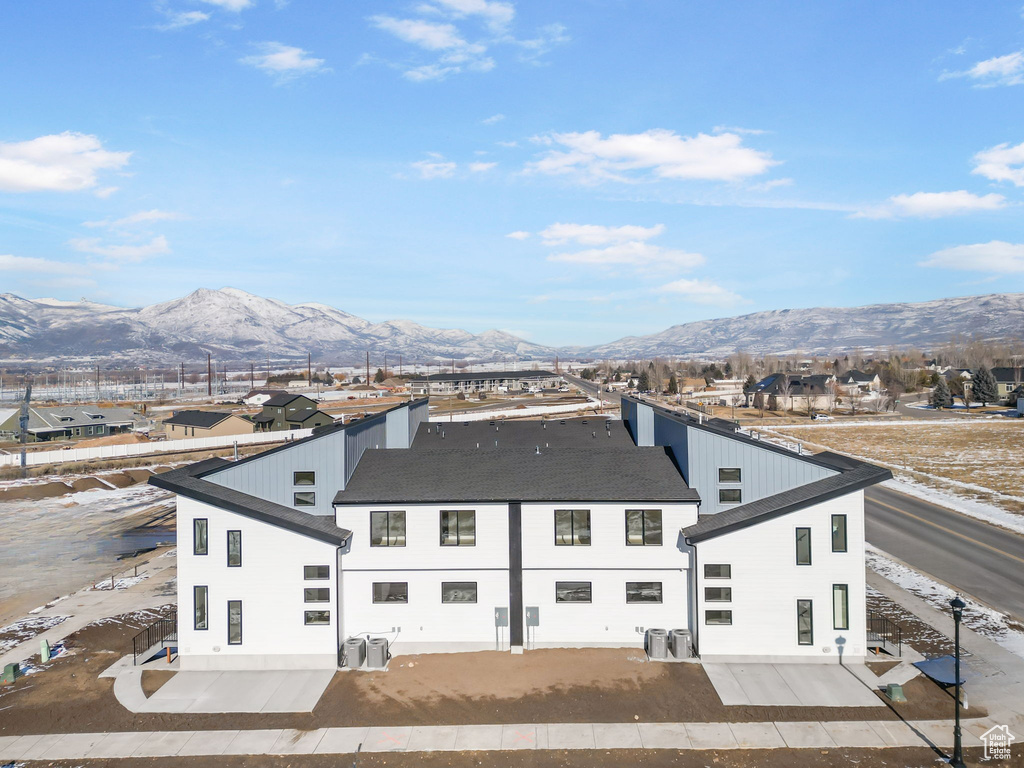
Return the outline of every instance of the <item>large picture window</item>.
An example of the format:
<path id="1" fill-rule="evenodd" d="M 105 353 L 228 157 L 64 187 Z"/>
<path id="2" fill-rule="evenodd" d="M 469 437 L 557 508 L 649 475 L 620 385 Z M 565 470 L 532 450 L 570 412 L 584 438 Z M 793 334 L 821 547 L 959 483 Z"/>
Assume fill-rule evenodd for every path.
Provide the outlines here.
<path id="1" fill-rule="evenodd" d="M 477 603 L 477 582 L 442 582 L 441 587 L 441 603 Z"/>
<path id="2" fill-rule="evenodd" d="M 555 510 L 555 544 L 563 546 L 577 545 L 582 546 L 589 546 L 591 542 L 591 529 L 590 510 Z"/>
<path id="3" fill-rule="evenodd" d="M 476 540 L 476 531 L 475 510 L 440 510 L 440 542 L 442 546 L 475 546 Z"/>
<path id="4" fill-rule="evenodd" d="M 662 510 L 626 510 L 625 514 L 626 524 L 626 544 L 630 546 L 653 545 L 658 546 L 662 545 Z"/>
<path id="5" fill-rule="evenodd" d="M 848 585 L 844 584 L 833 584 L 833 603 L 834 629 L 839 630 L 849 630 L 849 604 Z"/>
<path id="6" fill-rule="evenodd" d="M 370 536 L 370 543 L 373 547 L 396 546 L 406 546 L 406 511 L 371 511 L 370 516 L 371 529 Z"/>
<path id="7" fill-rule="evenodd" d="M 408 582 L 376 582 L 372 584 L 373 603 L 408 603 Z"/>
<path id="8" fill-rule="evenodd" d="M 626 603 L 663 603 L 662 582 L 626 582 Z"/>
<path id="9" fill-rule="evenodd" d="M 811 565 L 811 529 L 808 527 L 797 527 L 795 531 L 796 565 Z"/>
<path id="10" fill-rule="evenodd" d="M 242 564 L 242 535 L 240 530 L 232 530 L 227 532 L 227 565 L 230 567 L 240 567 Z"/>
<path id="11" fill-rule="evenodd" d="M 832 552 L 847 552 L 847 516 L 844 514 L 835 514 L 831 516 L 831 526 Z"/>
<path id="12" fill-rule="evenodd" d="M 194 555 L 208 555 L 208 519 L 202 518 L 193 519 L 193 547 Z"/>
<path id="13" fill-rule="evenodd" d="M 208 586 L 194 586 L 194 630 L 208 630 Z"/>
<path id="14" fill-rule="evenodd" d="M 807 599 L 797 600 L 797 619 L 798 645 L 813 645 L 813 614 L 812 601 Z"/>
<path id="15" fill-rule="evenodd" d="M 242 601 L 238 600 L 232 600 L 227 602 L 228 622 L 228 637 L 227 641 L 229 645 L 242 644 Z"/>
<path id="16" fill-rule="evenodd" d="M 555 603 L 592 603 L 592 583 L 579 581 L 564 581 L 562 582 L 555 582 Z"/>

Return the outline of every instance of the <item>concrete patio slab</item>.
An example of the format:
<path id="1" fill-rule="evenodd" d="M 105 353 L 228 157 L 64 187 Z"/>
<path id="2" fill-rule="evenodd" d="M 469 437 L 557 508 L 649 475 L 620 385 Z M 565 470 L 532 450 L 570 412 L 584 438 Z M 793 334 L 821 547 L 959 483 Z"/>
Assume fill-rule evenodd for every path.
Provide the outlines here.
<path id="1" fill-rule="evenodd" d="M 838 664 L 807 664 L 705 663 L 704 668 L 723 704 L 742 706 L 870 706 L 879 707 L 884 705 L 855 674 Z"/>
<path id="2" fill-rule="evenodd" d="M 759 749 L 785 747 L 785 742 L 773 723 L 731 723 L 729 727 L 733 734 L 737 747 L 748 749 Z"/>
<path id="3" fill-rule="evenodd" d="M 691 747 L 686 726 L 680 723 L 641 723 L 638 727 L 642 743 L 644 749 L 685 749 Z"/>
<path id="4" fill-rule="evenodd" d="M 738 705 L 749 705 L 750 701 L 746 692 L 734 675 L 733 665 L 718 663 L 704 663 L 703 667 L 705 672 L 712 683 L 722 703 L 727 706 Z"/>
<path id="5" fill-rule="evenodd" d="M 315 753 L 332 754 L 344 754 L 355 753 L 364 742 L 370 729 L 366 727 L 358 727 L 340 728 L 328 728 L 314 751 Z"/>
<path id="6" fill-rule="evenodd" d="M 336 673 L 336 670 L 304 670 L 287 674 L 260 709 L 264 713 L 312 712 Z"/>
<path id="7" fill-rule="evenodd" d="M 832 738 L 819 722 L 774 722 L 775 726 L 784 740 L 787 746 L 795 748 L 802 747 L 810 747 L 829 748 L 837 746 Z"/>
<path id="8" fill-rule="evenodd" d="M 180 749 L 193 735 L 194 731 L 179 731 L 175 732 L 169 732 L 155 733 L 136 750 L 132 757 L 160 757 L 175 756 Z"/>
<path id="9" fill-rule="evenodd" d="M 211 731 L 195 731 L 193 735 L 180 749 L 177 754 L 178 756 L 221 755 L 232 740 L 239 734 L 239 730 L 213 730 Z"/>
<path id="10" fill-rule="evenodd" d="M 864 747 L 885 747 L 884 741 L 870 726 L 867 722 L 848 722 L 824 722 L 823 726 L 836 744 L 841 744 L 845 746 Z"/>
<path id="11" fill-rule="evenodd" d="M 262 710 L 285 679 L 285 673 L 277 671 L 232 671 L 219 673 L 199 672 L 187 672 L 176 675 L 174 680 L 184 674 L 195 678 L 212 674 L 218 675 L 210 684 L 203 687 L 197 694 L 188 709 L 189 713 L 212 713 L 235 712 L 256 713 Z"/>
<path id="12" fill-rule="evenodd" d="M 459 728 L 456 726 L 441 726 L 425 727 L 413 727 L 407 748 L 410 751 L 454 751 Z"/>
<path id="13" fill-rule="evenodd" d="M 596 748 L 595 727 L 591 724 L 548 724 L 547 729 L 547 749 L 592 749 Z"/>
<path id="14" fill-rule="evenodd" d="M 270 750 L 270 754 L 312 754 L 326 733 L 326 729 L 305 730 L 283 729 L 279 737 Z"/>
<path id="15" fill-rule="evenodd" d="M 412 727 L 370 727 L 363 741 L 363 751 L 375 752 L 392 751 L 404 751 L 408 745 L 412 732 Z"/>
<path id="16" fill-rule="evenodd" d="M 501 749 L 503 737 L 503 725 L 467 725 L 459 727 L 456 739 L 456 749 L 461 751 L 486 750 L 496 750 Z"/>
<path id="17" fill-rule="evenodd" d="M 98 733 L 85 733 L 83 734 L 67 734 L 60 738 L 41 755 L 44 759 L 52 760 L 80 758 L 86 754 L 102 740 L 104 734 Z"/>
<path id="18" fill-rule="evenodd" d="M 728 723 L 691 723 L 686 726 L 687 734 L 692 747 L 696 749 L 727 749 L 737 747 L 737 743 Z"/>
<path id="19" fill-rule="evenodd" d="M 88 758 L 125 758 L 133 756 L 135 751 L 153 735 L 148 732 L 125 732 L 107 734 L 84 756 Z"/>
<path id="20" fill-rule="evenodd" d="M 606 723 L 606 724 L 594 724 L 595 747 L 599 749 L 641 749 L 643 745 L 638 725 L 633 723 Z"/>
<path id="21" fill-rule="evenodd" d="M 263 729 L 259 730 L 247 730 L 239 731 L 235 737 L 227 744 L 222 754 L 229 755 L 256 755 L 269 753 L 271 749 L 283 732 L 283 729 Z"/>
<path id="22" fill-rule="evenodd" d="M 502 727 L 501 749 L 506 750 L 531 749 L 543 748 L 538 743 L 538 726 L 527 724 L 520 724 L 516 725 L 506 725 Z"/>
<path id="23" fill-rule="evenodd" d="M 333 670 L 308 670 L 288 671 L 276 670 L 242 671 L 179 671 L 147 700 L 141 690 L 141 673 L 135 669 L 123 672 L 115 679 L 115 693 L 120 689 L 118 700 L 131 711 L 153 713 L 273 713 L 312 712 L 335 673 Z"/>

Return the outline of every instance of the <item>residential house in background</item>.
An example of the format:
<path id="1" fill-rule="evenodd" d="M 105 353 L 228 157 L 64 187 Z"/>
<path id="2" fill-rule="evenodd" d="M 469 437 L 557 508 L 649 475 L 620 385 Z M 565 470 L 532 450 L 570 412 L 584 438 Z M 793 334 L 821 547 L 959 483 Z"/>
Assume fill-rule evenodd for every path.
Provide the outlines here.
<path id="1" fill-rule="evenodd" d="M 764 406 L 768 407 L 768 399 L 774 397 L 779 410 L 827 410 L 835 404 L 835 394 L 832 388 L 836 377 L 826 374 L 805 375 L 782 373 L 775 373 L 766 377 L 743 393 L 750 404 L 759 395 L 764 398 Z"/>
<path id="2" fill-rule="evenodd" d="M 863 393 L 875 392 L 879 392 L 881 388 L 881 382 L 880 378 L 877 374 L 867 373 L 857 370 L 850 370 L 834 377 L 844 393 L 849 394 L 853 394 L 858 390 Z"/>
<path id="3" fill-rule="evenodd" d="M 304 395 L 286 393 L 282 393 L 271 398 L 263 404 L 262 412 L 253 418 L 257 432 L 283 431 L 321 427 L 333 424 L 333 417 L 319 410 L 317 402 Z"/>
<path id="4" fill-rule="evenodd" d="M 60 406 L 47 408 L 33 407 L 29 408 L 28 437 L 29 442 L 41 441 L 92 438 L 145 429 L 150 423 L 145 417 L 128 408 L 101 408 L 94 406 Z M 14 438 L 20 435 L 20 408 L 0 410 L 0 437 Z"/>
<path id="5" fill-rule="evenodd" d="M 556 389 L 564 382 L 559 374 L 544 370 L 534 371 L 494 371 L 478 373 L 441 373 L 411 380 L 409 384 L 412 393 L 417 396 L 483 392 L 488 393 L 508 392 L 513 393 L 533 390 Z"/>
<path id="6" fill-rule="evenodd" d="M 247 393 L 242 399 L 242 404 L 253 406 L 261 406 L 277 395 L 286 394 L 284 390 L 276 389 L 254 389 Z"/>
<path id="7" fill-rule="evenodd" d="M 1012 400 L 1015 404 L 1015 398 L 1011 398 L 1011 395 L 1024 384 L 1024 369 L 1017 367 L 995 367 L 990 370 L 996 382 L 997 386 L 997 394 L 1000 400 Z"/>
<path id="8" fill-rule="evenodd" d="M 251 434 L 254 430 L 254 422 L 249 418 L 228 412 L 193 410 L 178 411 L 163 422 L 168 439 L 176 439 L 224 436 L 240 434 Z"/>

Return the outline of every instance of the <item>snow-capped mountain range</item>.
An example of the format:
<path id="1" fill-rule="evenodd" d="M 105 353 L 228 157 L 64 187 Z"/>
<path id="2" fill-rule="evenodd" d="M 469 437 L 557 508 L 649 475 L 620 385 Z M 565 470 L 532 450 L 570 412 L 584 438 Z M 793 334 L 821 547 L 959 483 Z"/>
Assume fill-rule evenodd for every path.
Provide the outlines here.
<path id="1" fill-rule="evenodd" d="M 863 307 L 778 310 L 684 324 L 647 336 L 630 336 L 599 346 L 553 348 L 535 344 L 496 329 L 477 334 L 457 329 L 432 329 L 404 319 L 375 323 L 316 302 L 291 305 L 231 288 L 216 290 L 200 289 L 183 298 L 141 308 L 122 308 L 85 301 L 71 302 L 52 299 L 26 299 L 10 294 L 0 294 L 0 358 L 39 361 L 57 359 L 85 359 L 164 364 L 202 360 L 209 351 L 218 361 L 250 361 L 268 356 L 278 359 L 303 359 L 308 351 L 320 362 L 357 363 L 366 352 L 400 354 L 409 362 L 451 358 L 489 361 L 507 354 L 522 359 L 550 359 L 557 354 L 563 357 L 628 359 L 661 356 L 720 358 L 732 353 L 830 355 L 859 348 L 866 351 L 912 346 L 927 350 L 947 342 L 955 335 L 988 339 L 1020 339 L 1024 334 L 1024 294 L 995 294 L 907 304 L 882 304 Z"/>

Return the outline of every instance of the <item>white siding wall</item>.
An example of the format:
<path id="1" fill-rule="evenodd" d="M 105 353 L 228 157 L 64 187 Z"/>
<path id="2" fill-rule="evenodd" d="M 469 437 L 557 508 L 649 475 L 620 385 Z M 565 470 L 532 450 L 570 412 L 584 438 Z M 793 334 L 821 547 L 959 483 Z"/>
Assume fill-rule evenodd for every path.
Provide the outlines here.
<path id="1" fill-rule="evenodd" d="M 336 579 L 337 547 L 181 496 L 177 498 L 179 651 L 182 669 L 336 668 L 338 645 Z M 209 630 L 194 630 L 193 588 L 196 584 L 209 586 Z M 242 645 L 228 645 L 227 604 L 228 600 L 242 600 Z M 209 520 L 209 555 L 193 555 L 193 521 L 196 517 Z M 242 566 L 227 567 L 227 530 L 242 531 Z M 330 587 L 330 603 L 303 604 L 303 587 Z M 304 626 L 303 613 L 306 609 L 331 611 L 331 625 Z M 323 581 L 304 581 L 303 565 L 331 565 L 330 579 Z"/>
<path id="2" fill-rule="evenodd" d="M 734 657 L 759 660 L 839 662 L 837 638 L 845 639 L 843 658 L 849 661 L 862 661 L 866 651 L 866 637 L 863 492 L 859 491 L 697 544 L 698 610 L 697 614 L 699 653 L 706 660 Z M 796 600 L 813 599 L 813 645 L 803 647 L 797 643 Z M 849 584 L 849 630 L 833 630 L 832 584 Z M 847 514 L 848 533 L 847 553 L 831 552 L 831 514 Z M 812 565 L 796 566 L 795 528 L 811 527 Z M 732 603 L 704 602 L 704 586 L 732 586 Z M 731 564 L 732 579 L 705 579 L 703 572 L 705 563 Z M 732 610 L 732 626 L 706 625 L 704 610 Z"/>

